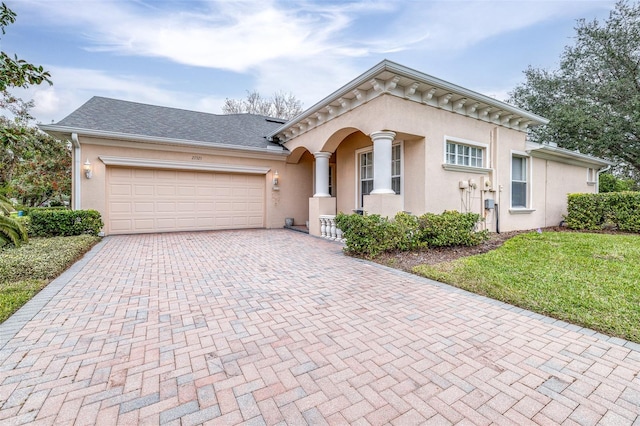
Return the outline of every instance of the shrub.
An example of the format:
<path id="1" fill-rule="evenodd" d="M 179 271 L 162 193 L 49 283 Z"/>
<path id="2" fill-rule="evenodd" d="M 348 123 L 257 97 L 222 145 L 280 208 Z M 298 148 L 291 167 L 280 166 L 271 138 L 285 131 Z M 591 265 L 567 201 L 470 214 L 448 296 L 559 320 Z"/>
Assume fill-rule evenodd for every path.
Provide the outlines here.
<path id="1" fill-rule="evenodd" d="M 419 218 L 419 221 L 422 235 L 421 240 L 425 241 L 430 247 L 461 246 L 472 246 L 477 245 L 486 240 L 488 235 L 487 231 L 475 232 L 475 228 L 481 216 L 474 213 L 462 213 L 455 211 L 446 211 L 439 215 L 427 213 Z"/>
<path id="2" fill-rule="evenodd" d="M 29 211 L 28 231 L 30 235 L 42 237 L 67 236 L 72 236 L 84 234 L 97 235 L 103 227 L 103 223 L 101 219 L 100 213 L 94 210 L 78 210 L 54 209 L 33 209 Z"/>
<path id="3" fill-rule="evenodd" d="M 9 216 L 9 214 L 13 211 L 13 207 L 10 201 L 5 196 L 0 196 L 0 247 L 10 244 L 16 247 L 20 246 L 24 242 L 28 242 L 28 235 L 26 229 L 21 222 L 16 219 Z"/>
<path id="4" fill-rule="evenodd" d="M 611 192 L 634 191 L 638 191 L 638 183 L 632 179 L 626 178 L 620 178 L 616 176 L 611 173 L 604 173 L 599 175 L 599 192 L 602 193 Z"/>
<path id="5" fill-rule="evenodd" d="M 345 251 L 367 257 L 374 257 L 382 252 L 391 251 L 406 251 L 426 247 L 436 247 L 462 245 L 470 246 L 479 244 L 487 238 L 487 231 L 478 232 L 474 230 L 480 216 L 477 214 L 448 211 L 440 215 L 428 213 L 419 217 L 399 212 L 392 221 L 377 215 L 347 215 L 340 212 L 336 217 L 336 226 L 342 230 L 346 243 Z"/>
<path id="6" fill-rule="evenodd" d="M 640 192 L 614 192 L 610 193 L 588 194 L 568 194 L 568 213 L 565 217 L 565 222 L 570 229 L 590 230 L 599 230 L 614 227 L 622 231 L 640 233 Z"/>
<path id="7" fill-rule="evenodd" d="M 24 245 L 17 249 L 0 249 L 0 282 L 15 282 L 28 279 L 42 279 L 47 280 L 55 278 L 65 270 L 101 239 L 94 236 L 83 235 L 74 237 L 32 238 L 29 243 Z"/>
<path id="8" fill-rule="evenodd" d="M 387 238 L 389 231 L 389 220 L 378 215 L 363 215 L 355 214 L 347 215 L 340 212 L 336 217 L 336 226 L 341 229 L 346 240 L 345 251 L 366 256 L 374 256 L 390 249 Z"/>

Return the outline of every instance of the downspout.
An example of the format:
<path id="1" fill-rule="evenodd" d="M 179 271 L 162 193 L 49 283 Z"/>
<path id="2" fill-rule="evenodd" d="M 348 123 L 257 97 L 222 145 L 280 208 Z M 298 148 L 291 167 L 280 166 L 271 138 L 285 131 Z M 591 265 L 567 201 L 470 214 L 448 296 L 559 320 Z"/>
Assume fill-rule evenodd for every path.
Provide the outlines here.
<path id="1" fill-rule="evenodd" d="M 600 174 L 606 172 L 611 169 L 611 167 L 613 166 L 609 165 L 604 168 L 600 169 L 597 171 L 596 188 L 596 193 L 599 193 L 599 182 Z"/>
<path id="2" fill-rule="evenodd" d="M 73 200 L 73 210 L 80 210 L 81 208 L 80 196 L 81 192 L 81 157 L 80 146 L 78 137 L 78 133 L 71 133 L 71 140 L 73 148 L 73 155 L 74 159 L 73 170 L 73 192 L 72 196 Z"/>

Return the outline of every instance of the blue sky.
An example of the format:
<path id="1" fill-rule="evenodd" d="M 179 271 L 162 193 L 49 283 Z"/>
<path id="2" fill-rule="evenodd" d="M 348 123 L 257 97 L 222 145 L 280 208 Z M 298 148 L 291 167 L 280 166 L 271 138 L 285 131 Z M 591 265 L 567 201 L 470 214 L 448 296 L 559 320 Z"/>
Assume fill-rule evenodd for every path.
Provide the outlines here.
<path id="1" fill-rule="evenodd" d="M 615 2 L 599 0 L 477 1 L 379 0 L 327 1 L 267 0 L 252 1 L 210 0 L 4 0 L 17 14 L 17 20 L 0 40 L 2 50 L 44 67 L 52 73 L 53 86 L 44 85 L 17 92 L 22 98 L 35 100 L 36 105 L 32 112 L 39 123 L 57 122 L 95 95 L 220 114 L 224 98 L 241 98 L 253 88 L 266 96 L 281 91 L 294 93 L 307 108 L 385 58 L 501 100 L 524 78 L 522 73 L 529 65 L 539 68 L 556 68 L 563 48 L 571 42 L 577 19 L 606 19 Z"/>

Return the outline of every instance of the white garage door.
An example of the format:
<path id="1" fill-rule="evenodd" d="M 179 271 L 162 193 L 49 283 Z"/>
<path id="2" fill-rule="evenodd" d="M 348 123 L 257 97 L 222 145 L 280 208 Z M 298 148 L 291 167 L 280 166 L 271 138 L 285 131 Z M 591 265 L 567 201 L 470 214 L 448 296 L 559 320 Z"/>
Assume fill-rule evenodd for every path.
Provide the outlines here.
<path id="1" fill-rule="evenodd" d="M 265 179 L 264 175 L 237 174 L 189 171 L 108 167 L 107 193 L 108 215 L 107 222 L 109 234 L 118 234 L 250 228 L 264 227 L 264 207 Z"/>

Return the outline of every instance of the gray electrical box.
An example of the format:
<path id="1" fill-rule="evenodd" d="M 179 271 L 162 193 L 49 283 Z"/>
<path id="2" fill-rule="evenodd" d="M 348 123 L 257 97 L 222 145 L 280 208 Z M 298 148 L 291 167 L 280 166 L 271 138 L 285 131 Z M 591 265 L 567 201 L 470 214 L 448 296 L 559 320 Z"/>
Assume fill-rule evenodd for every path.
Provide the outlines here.
<path id="1" fill-rule="evenodd" d="M 495 203 L 494 199 L 485 199 L 484 203 L 485 205 L 485 209 L 491 210 L 495 208 Z"/>

